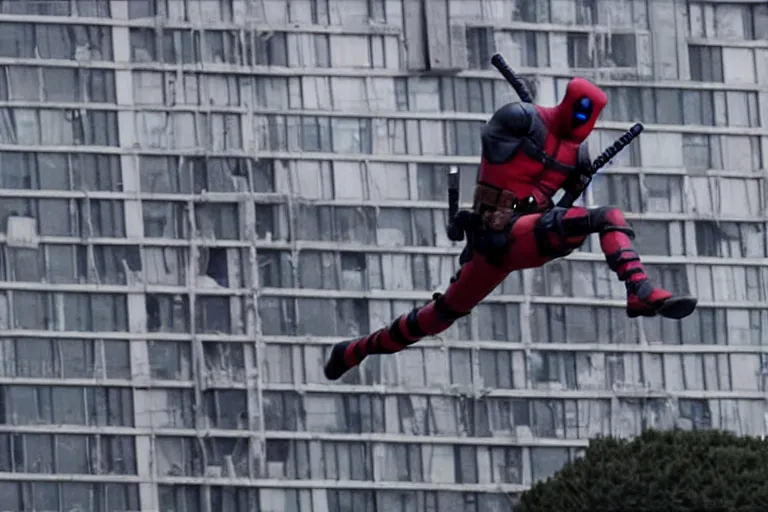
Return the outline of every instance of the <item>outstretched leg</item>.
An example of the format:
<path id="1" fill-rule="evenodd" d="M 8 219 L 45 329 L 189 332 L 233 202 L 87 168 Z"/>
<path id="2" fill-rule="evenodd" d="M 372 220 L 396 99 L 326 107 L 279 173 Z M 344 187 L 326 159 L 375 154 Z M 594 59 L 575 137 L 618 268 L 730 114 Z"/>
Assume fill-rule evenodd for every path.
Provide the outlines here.
<path id="1" fill-rule="evenodd" d="M 692 297 L 677 297 L 668 291 L 651 284 L 638 254 L 632 244 L 634 233 L 626 221 L 621 211 L 617 208 L 605 207 L 590 209 L 575 207 L 569 209 L 555 208 L 547 212 L 539 219 L 534 228 L 534 234 L 541 256 L 559 257 L 580 246 L 589 234 L 599 233 L 601 246 L 608 265 L 625 284 L 627 291 L 627 314 L 631 317 L 660 315 L 669 318 L 680 319 L 692 314 L 698 301 Z"/>
<path id="2" fill-rule="evenodd" d="M 395 319 L 391 324 L 359 339 L 339 343 L 334 346 L 324 369 L 326 378 L 333 380 L 340 378 L 345 372 L 361 363 L 367 356 L 377 354 L 390 354 L 398 352 L 426 337 L 436 335 L 446 330 L 458 319 L 466 315 L 509 275 L 504 269 L 489 264 L 484 257 L 476 253 L 472 259 L 463 265 L 444 294 L 436 293 L 429 303 Z"/>

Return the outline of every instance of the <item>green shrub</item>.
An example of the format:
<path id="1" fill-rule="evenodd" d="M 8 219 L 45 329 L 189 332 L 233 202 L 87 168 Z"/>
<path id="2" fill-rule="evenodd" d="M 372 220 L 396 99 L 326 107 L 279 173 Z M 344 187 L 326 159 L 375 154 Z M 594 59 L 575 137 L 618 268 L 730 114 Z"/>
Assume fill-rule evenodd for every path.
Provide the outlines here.
<path id="1" fill-rule="evenodd" d="M 656 431 L 650 430 L 633 439 L 598 438 L 591 441 L 584 457 L 565 466 L 551 478 L 538 483 L 521 495 L 516 512 L 621 512 L 625 511 L 682 512 L 729 511 L 768 512 L 768 442 L 758 438 L 740 437 L 722 431 Z"/>

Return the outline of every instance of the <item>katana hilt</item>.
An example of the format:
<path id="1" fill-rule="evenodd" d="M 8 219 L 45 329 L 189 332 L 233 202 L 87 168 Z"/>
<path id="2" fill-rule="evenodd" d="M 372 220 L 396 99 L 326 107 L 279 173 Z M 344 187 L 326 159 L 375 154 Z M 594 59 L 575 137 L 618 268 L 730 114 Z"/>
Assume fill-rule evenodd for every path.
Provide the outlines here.
<path id="1" fill-rule="evenodd" d="M 526 86 L 522 81 L 514 72 L 502 56 L 498 54 L 493 55 L 490 61 L 491 63 L 500 73 L 513 88 L 522 102 L 527 103 L 533 103 L 532 97 Z"/>

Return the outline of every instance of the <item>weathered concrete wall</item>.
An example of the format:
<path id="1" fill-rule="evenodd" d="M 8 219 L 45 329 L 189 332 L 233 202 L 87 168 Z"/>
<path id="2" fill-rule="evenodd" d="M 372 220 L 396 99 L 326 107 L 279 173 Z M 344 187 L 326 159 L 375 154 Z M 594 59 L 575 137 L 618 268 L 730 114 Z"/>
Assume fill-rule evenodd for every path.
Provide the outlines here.
<path id="1" fill-rule="evenodd" d="M 765 345 L 768 340 L 768 278 L 764 177 L 768 162 L 768 10 L 763 2 L 726 3 L 660 0 L 246 0 L 28 0 L 0 4 L 0 510 L 238 512 L 508 511 L 511 496 L 578 455 L 591 435 L 632 435 L 649 426 L 716 427 L 762 436 L 766 429 Z M 573 73 L 587 76 L 605 88 L 611 100 L 590 143 L 595 153 L 636 120 L 647 126 L 640 140 L 597 177 L 585 200 L 588 205 L 615 204 L 627 211 L 649 270 L 660 284 L 700 297 L 700 311 L 681 323 L 657 320 L 629 321 L 623 313 L 623 288 L 608 271 L 595 241 L 565 260 L 511 276 L 496 293 L 439 339 L 427 340 L 397 357 L 373 358 L 339 384 L 326 383 L 320 370 L 329 343 L 379 327 L 448 284 L 459 250 L 444 237 L 446 167 L 461 165 L 464 197 L 468 199 L 478 161 L 478 129 L 496 107 L 517 98 L 487 62 L 496 50 L 522 73 L 542 104 L 556 103 Z"/>

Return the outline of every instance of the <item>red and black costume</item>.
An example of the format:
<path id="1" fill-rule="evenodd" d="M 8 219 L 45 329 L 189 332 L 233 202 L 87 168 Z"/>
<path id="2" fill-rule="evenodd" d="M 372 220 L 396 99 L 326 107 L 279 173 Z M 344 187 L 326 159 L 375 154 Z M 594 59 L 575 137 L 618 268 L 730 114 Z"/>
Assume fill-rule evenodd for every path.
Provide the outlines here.
<path id="1" fill-rule="evenodd" d="M 467 238 L 467 246 L 460 259 L 461 267 L 444 294 L 435 294 L 432 301 L 396 319 L 392 324 L 364 337 L 335 345 L 325 368 L 326 377 L 334 381 L 369 355 L 396 353 L 427 336 L 438 334 L 466 315 L 513 271 L 541 266 L 580 247 L 590 234 L 599 234 L 601 246 L 608 265 L 627 286 L 627 312 L 630 317 L 660 315 L 678 320 L 694 312 L 697 301 L 691 297 L 674 297 L 670 292 L 652 285 L 632 244 L 633 232 L 619 209 L 608 207 L 592 208 L 572 207 L 573 200 L 582 193 L 590 162 L 586 141 L 607 101 L 605 93 L 595 85 L 581 77 L 570 80 L 564 100 L 557 107 L 543 107 L 525 103 L 511 103 L 497 110 L 482 131 L 482 157 L 472 212 L 459 212 Z M 555 206 L 552 199 L 561 188 L 566 196 Z"/>

